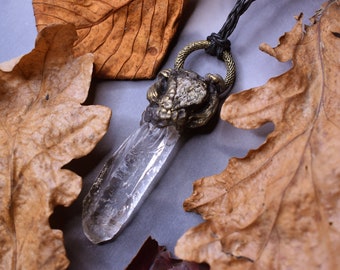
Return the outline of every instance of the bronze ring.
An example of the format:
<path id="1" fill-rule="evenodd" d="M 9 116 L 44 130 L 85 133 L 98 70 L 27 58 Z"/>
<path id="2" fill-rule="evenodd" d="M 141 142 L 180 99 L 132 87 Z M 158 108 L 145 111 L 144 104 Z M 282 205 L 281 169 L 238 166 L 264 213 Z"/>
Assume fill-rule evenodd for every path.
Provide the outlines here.
<path id="1" fill-rule="evenodd" d="M 178 70 L 183 68 L 186 58 L 193 52 L 197 50 L 204 49 L 205 49 L 210 46 L 211 42 L 207 40 L 201 40 L 203 41 L 199 41 L 193 42 L 187 45 L 179 52 L 175 61 L 174 68 Z M 234 83 L 236 76 L 236 70 L 234 61 L 230 52 L 226 51 L 224 51 L 223 55 L 223 59 L 225 63 L 227 69 L 227 73 L 224 80 L 226 85 L 226 89 L 231 88 L 231 87 Z"/>

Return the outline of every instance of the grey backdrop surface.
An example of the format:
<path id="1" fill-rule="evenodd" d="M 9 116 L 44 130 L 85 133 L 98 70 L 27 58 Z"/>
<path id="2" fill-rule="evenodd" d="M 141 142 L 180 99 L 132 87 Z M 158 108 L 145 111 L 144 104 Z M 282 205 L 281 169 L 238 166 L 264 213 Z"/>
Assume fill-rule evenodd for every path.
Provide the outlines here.
<path id="1" fill-rule="evenodd" d="M 191 194 L 194 180 L 221 172 L 226 167 L 230 156 L 243 157 L 251 149 L 256 148 L 264 142 L 267 135 L 273 127 L 269 124 L 256 130 L 239 130 L 220 120 L 212 132 L 205 134 L 198 134 L 185 140 L 156 187 L 144 203 L 135 217 L 121 234 L 115 240 L 99 245 L 94 245 L 84 236 L 81 226 L 81 201 L 89 189 L 109 153 L 117 148 L 128 135 L 138 128 L 140 117 L 147 104 L 146 92 L 152 81 L 99 81 L 93 84 L 87 103 L 105 105 L 111 108 L 113 113 L 109 131 L 91 154 L 73 162 L 68 166 L 83 177 L 83 191 L 72 206 L 66 209 L 58 208 L 52 218 L 53 227 L 63 229 L 68 258 L 71 262 L 69 269 L 93 270 L 124 269 L 146 239 L 150 235 L 172 252 L 178 238 L 191 227 L 199 224 L 203 220 L 197 214 L 183 212 L 182 202 Z M 280 63 L 275 59 L 259 51 L 258 47 L 263 41 L 275 47 L 280 36 L 291 29 L 295 22 L 294 16 L 301 12 L 305 14 L 304 20 L 307 25 L 309 19 L 323 2 L 319 0 L 283 0 L 279 1 L 259 0 L 252 4 L 247 12 L 242 16 L 236 29 L 230 38 L 232 45 L 232 53 L 237 65 L 237 80 L 233 89 L 234 93 L 264 84 L 270 78 L 287 71 L 292 63 Z M 33 48 L 36 32 L 31 0 L 2 0 L 0 10 L 0 62 L 27 53 Z M 235 2 L 230 0 L 187 0 L 187 4 L 181 30 L 169 52 L 169 56 L 163 64 L 164 68 L 171 67 L 178 51 L 189 42 L 203 39 L 212 32 L 218 32 Z M 197 53 L 186 61 L 186 68 L 195 70 L 203 75 L 208 72 L 225 73 L 223 64 L 203 53 Z"/>

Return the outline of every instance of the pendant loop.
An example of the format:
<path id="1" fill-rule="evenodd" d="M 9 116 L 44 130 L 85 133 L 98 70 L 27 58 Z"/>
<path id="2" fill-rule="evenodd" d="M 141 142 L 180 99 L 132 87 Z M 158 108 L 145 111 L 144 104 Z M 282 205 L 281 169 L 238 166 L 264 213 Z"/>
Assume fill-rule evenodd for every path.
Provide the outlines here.
<path id="1" fill-rule="evenodd" d="M 204 49 L 208 48 L 211 44 L 211 42 L 207 40 L 200 40 L 202 41 L 198 41 L 190 43 L 183 48 L 178 54 L 175 60 L 174 67 L 174 68 L 178 70 L 183 68 L 186 58 L 193 52 L 197 50 Z M 224 80 L 225 81 L 225 85 L 227 90 L 230 90 L 233 85 L 235 81 L 236 76 L 236 72 L 235 63 L 230 52 L 224 50 L 223 55 L 223 60 L 225 64 L 227 69 L 227 73 Z"/>

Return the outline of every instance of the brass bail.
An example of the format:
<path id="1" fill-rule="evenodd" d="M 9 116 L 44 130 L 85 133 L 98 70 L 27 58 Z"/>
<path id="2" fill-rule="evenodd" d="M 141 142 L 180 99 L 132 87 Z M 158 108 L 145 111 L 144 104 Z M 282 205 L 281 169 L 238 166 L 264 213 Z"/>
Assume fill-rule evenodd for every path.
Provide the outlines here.
<path id="1" fill-rule="evenodd" d="M 202 41 L 198 41 L 190 43 L 183 48 L 178 54 L 175 60 L 174 67 L 174 68 L 178 70 L 183 68 L 186 58 L 194 51 L 208 48 L 211 44 L 211 42 L 207 40 L 200 40 Z M 225 82 L 226 89 L 231 89 L 235 81 L 236 75 L 236 70 L 234 61 L 230 52 L 224 50 L 223 55 L 223 60 L 226 66 L 227 72 L 224 80 Z"/>

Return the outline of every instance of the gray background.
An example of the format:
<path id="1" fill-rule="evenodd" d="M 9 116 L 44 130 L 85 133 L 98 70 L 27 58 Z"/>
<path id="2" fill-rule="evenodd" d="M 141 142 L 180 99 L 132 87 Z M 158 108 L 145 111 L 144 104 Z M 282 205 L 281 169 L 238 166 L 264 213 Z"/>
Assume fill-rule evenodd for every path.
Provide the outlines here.
<path id="1" fill-rule="evenodd" d="M 83 177 L 83 191 L 73 205 L 66 209 L 58 206 L 51 220 L 53 227 L 63 229 L 67 254 L 71 262 L 69 269 L 124 269 L 150 234 L 172 252 L 178 238 L 189 228 L 202 222 L 201 217 L 193 213 L 186 213 L 182 208 L 183 201 L 191 194 L 193 180 L 221 172 L 226 167 L 230 156 L 242 157 L 251 149 L 256 148 L 263 143 L 268 133 L 274 128 L 269 123 L 256 130 L 239 130 L 220 120 L 212 132 L 189 137 L 185 141 L 161 178 L 159 183 L 144 203 L 134 218 L 122 233 L 115 240 L 99 245 L 94 245 L 83 235 L 81 225 L 81 198 L 86 194 L 109 153 L 117 148 L 128 135 L 138 128 L 141 114 L 147 105 L 146 92 L 152 81 L 97 81 L 91 88 L 87 104 L 102 104 L 111 108 L 113 113 L 109 131 L 91 154 L 81 159 L 74 161 L 68 166 Z M 232 92 L 237 92 L 264 84 L 269 78 L 279 75 L 290 68 L 291 63 L 280 63 L 275 59 L 258 50 L 258 45 L 263 42 L 276 46 L 279 38 L 283 33 L 289 31 L 295 23 L 294 16 L 301 12 L 305 13 L 304 22 L 309 25 L 308 20 L 321 5 L 323 1 L 311 0 L 283 0 L 279 1 L 259 0 L 254 2 L 246 13 L 242 16 L 236 29 L 230 38 L 232 45 L 232 53 L 237 66 L 237 80 Z M 0 15 L 0 63 L 28 52 L 33 48 L 36 35 L 35 23 L 31 2 L 27 0 L 1 0 Z M 163 64 L 164 68 L 171 67 L 178 51 L 189 42 L 203 39 L 212 32 L 217 32 L 224 22 L 235 1 L 225 0 L 187 0 L 187 5 L 179 34 L 169 52 L 169 56 Z M 201 53 L 196 53 L 187 60 L 186 68 L 194 70 L 203 75 L 209 72 L 225 74 L 224 65 L 216 60 Z"/>

